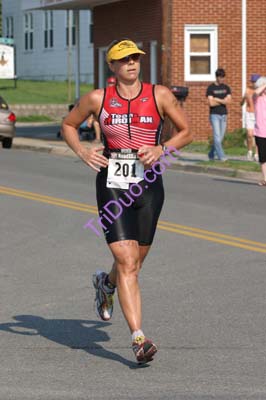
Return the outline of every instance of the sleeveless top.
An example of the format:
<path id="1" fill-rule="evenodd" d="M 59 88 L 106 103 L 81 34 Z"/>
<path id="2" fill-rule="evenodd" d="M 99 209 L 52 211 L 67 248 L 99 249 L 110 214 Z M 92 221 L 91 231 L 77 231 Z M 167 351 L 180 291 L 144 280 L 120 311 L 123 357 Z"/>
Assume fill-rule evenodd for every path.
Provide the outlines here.
<path id="1" fill-rule="evenodd" d="M 115 85 L 105 88 L 102 106 L 98 117 L 102 133 L 104 138 L 105 150 L 104 154 L 107 155 L 108 150 L 130 149 L 137 150 L 143 145 L 154 146 L 159 144 L 163 124 L 163 120 L 160 115 L 157 106 L 154 93 L 154 85 L 146 83 L 141 83 L 141 89 L 138 95 L 131 100 L 125 99 L 119 95 Z"/>

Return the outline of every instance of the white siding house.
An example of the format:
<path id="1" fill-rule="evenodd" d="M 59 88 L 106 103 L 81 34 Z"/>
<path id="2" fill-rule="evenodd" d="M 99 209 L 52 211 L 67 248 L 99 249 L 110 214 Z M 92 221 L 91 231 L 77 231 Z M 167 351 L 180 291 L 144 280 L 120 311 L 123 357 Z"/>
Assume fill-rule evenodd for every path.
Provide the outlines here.
<path id="1" fill-rule="evenodd" d="M 59 10 L 22 10 L 22 0 L 2 0 L 3 37 L 13 37 L 16 51 L 16 74 L 19 79 L 52 80 L 67 80 L 70 71 L 74 81 L 75 75 L 76 61 L 76 47 L 77 39 L 75 36 L 75 15 L 73 11 Z M 93 83 L 93 47 L 91 33 L 91 13 L 88 9 L 80 11 L 80 82 Z M 69 21 L 71 28 L 71 47 L 68 46 L 68 31 Z"/>

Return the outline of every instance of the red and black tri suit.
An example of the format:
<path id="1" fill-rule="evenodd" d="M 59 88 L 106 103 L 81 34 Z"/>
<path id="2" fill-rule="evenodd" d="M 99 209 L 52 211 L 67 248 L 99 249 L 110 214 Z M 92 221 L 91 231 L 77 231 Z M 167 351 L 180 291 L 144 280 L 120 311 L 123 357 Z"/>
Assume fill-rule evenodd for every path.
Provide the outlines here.
<path id="1" fill-rule="evenodd" d="M 130 100 L 124 98 L 120 96 L 115 86 L 106 87 L 102 107 L 99 116 L 99 120 L 104 139 L 106 151 L 113 149 L 134 149 L 138 150 L 142 145 L 154 146 L 159 144 L 163 121 L 158 110 L 154 94 L 155 86 L 147 83 L 142 83 L 140 92 L 136 97 Z"/>
<path id="2" fill-rule="evenodd" d="M 105 88 L 102 106 L 98 117 L 104 142 L 104 155 L 109 158 L 111 152 L 121 151 L 121 149 L 130 149 L 136 152 L 142 145 L 155 146 L 159 144 L 163 125 L 163 120 L 158 109 L 155 97 L 155 86 L 147 83 L 141 83 L 141 88 L 139 94 L 134 98 L 129 100 L 122 97 L 119 93 L 116 86 L 112 86 Z M 141 196 L 134 200 L 132 204 L 124 207 L 123 212 L 120 217 L 110 225 L 106 219 L 102 219 L 102 223 L 107 227 L 104 231 L 107 242 L 110 243 L 121 240 L 134 240 L 138 241 L 140 245 L 149 245 L 152 243 L 157 223 L 164 199 L 164 192 L 161 175 L 157 175 L 156 180 L 147 188 L 147 182 L 144 180 L 139 183 L 143 188 L 143 192 Z M 111 200 L 119 201 L 119 197 L 124 199 L 125 190 L 106 187 L 107 168 L 102 168 L 98 174 L 96 182 L 98 207 L 99 211 Z"/>

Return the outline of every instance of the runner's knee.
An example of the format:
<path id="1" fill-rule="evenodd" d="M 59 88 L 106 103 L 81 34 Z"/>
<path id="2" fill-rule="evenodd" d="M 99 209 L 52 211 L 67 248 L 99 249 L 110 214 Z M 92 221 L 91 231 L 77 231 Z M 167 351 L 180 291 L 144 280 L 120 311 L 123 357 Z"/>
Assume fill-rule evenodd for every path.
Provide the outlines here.
<path id="1" fill-rule="evenodd" d="M 126 257 L 128 258 L 124 260 L 116 263 L 117 273 L 119 275 L 129 276 L 138 275 L 141 265 L 139 258 L 131 257 Z"/>

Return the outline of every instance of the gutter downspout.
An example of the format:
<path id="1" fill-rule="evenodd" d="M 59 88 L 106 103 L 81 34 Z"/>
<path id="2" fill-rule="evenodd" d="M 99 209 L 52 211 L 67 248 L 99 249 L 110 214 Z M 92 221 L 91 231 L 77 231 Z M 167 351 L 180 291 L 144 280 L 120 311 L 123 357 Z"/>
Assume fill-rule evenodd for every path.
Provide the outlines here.
<path id="1" fill-rule="evenodd" d="M 172 1 L 168 0 L 161 0 L 162 14 L 162 22 L 163 20 L 162 27 L 162 84 L 168 87 L 170 86 L 172 78 L 171 75 L 171 54 L 172 34 L 171 29 L 172 23 L 171 25 L 172 11 Z"/>
<path id="2" fill-rule="evenodd" d="M 242 0 L 242 95 L 244 95 L 246 88 L 247 67 L 247 0 Z M 242 128 L 245 128 L 245 106 L 243 106 L 242 109 Z"/>

